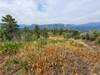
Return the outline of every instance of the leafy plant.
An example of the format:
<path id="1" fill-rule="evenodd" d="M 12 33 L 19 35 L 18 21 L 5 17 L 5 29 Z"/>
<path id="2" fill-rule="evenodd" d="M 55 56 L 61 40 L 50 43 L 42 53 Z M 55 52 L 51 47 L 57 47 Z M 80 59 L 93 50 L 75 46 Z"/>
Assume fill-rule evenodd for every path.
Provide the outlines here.
<path id="1" fill-rule="evenodd" d="M 20 43 L 12 41 L 4 41 L 6 42 L 2 42 L 0 46 L 0 50 L 3 54 L 7 54 L 11 55 L 15 54 L 18 50 L 18 48 L 22 45 Z"/>

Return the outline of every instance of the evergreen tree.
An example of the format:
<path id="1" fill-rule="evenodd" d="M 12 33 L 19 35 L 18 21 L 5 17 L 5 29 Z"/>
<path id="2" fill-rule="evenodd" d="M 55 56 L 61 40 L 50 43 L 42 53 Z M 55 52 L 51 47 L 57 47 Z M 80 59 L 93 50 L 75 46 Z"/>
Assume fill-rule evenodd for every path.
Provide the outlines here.
<path id="1" fill-rule="evenodd" d="M 16 37 L 16 33 L 18 30 L 18 26 L 16 20 L 10 15 L 5 15 L 7 16 L 3 16 L 1 20 L 2 21 L 1 28 L 2 28 L 4 32 L 3 37 L 4 35 L 7 40 L 11 40 L 15 38 L 13 37 Z"/>

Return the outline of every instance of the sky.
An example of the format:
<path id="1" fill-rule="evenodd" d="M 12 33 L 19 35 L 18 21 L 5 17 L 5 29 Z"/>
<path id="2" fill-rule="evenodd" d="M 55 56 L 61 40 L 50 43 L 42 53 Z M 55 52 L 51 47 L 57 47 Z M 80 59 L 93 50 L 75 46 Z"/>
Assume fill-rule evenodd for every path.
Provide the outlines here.
<path id="1" fill-rule="evenodd" d="M 0 0 L 0 19 L 1 19 L 3 15 L 4 16 L 8 14 L 12 15 L 17 20 L 19 24 L 38 24 L 55 23 L 65 23 L 70 24 L 68 23 L 75 24 L 80 23 L 97 22 L 99 21 L 100 23 L 100 0 Z"/>

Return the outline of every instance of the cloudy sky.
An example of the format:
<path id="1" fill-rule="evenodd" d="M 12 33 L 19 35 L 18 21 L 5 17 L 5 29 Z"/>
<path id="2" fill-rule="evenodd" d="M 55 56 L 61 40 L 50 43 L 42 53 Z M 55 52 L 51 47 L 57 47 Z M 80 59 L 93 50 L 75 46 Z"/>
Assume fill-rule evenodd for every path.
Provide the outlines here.
<path id="1" fill-rule="evenodd" d="M 23 24 L 30 24 L 35 23 L 39 24 L 43 23 L 41 24 L 48 23 L 83 23 L 92 22 L 96 22 L 100 21 L 100 0 L 0 0 L 0 20 L 1 18 L 1 17 L 7 14 L 11 14 L 14 18 L 15 17 L 18 22 L 18 23 Z"/>

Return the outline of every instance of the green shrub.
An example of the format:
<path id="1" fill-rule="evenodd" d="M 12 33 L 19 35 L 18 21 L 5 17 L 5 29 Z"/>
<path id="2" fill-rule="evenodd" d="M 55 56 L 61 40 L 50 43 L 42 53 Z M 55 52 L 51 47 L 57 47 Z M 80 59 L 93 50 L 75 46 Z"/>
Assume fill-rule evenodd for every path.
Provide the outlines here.
<path id="1" fill-rule="evenodd" d="M 72 38 L 72 33 L 63 33 L 64 38 L 67 39 Z"/>
<path id="2" fill-rule="evenodd" d="M 70 30 L 70 31 L 66 33 L 65 31 L 63 34 L 64 38 L 67 39 L 74 38 L 75 39 L 79 39 L 80 33 L 80 31 L 76 30 Z"/>
<path id="3" fill-rule="evenodd" d="M 80 38 L 83 39 L 92 41 L 96 40 L 97 37 L 98 39 L 99 33 L 100 32 L 94 31 L 90 31 L 88 32 L 84 32 L 80 34 Z"/>
<path id="4" fill-rule="evenodd" d="M 32 40 L 35 41 L 37 40 L 37 36 L 36 35 L 32 35 Z"/>
<path id="5" fill-rule="evenodd" d="M 43 47 L 46 43 L 47 45 L 47 39 L 43 37 L 40 37 L 37 41 L 38 48 Z"/>
<path id="6" fill-rule="evenodd" d="M 89 40 L 89 34 L 86 32 L 80 34 L 80 38 L 84 40 Z"/>
<path id="7" fill-rule="evenodd" d="M 98 37 L 95 42 L 96 44 L 100 44 L 100 37 Z"/>
<path id="8" fill-rule="evenodd" d="M 20 43 L 12 41 L 7 41 L 5 42 L 1 42 L 0 46 L 0 50 L 3 54 L 7 54 L 11 55 L 16 53 L 18 50 L 18 48 L 22 45 Z"/>

